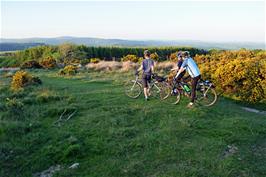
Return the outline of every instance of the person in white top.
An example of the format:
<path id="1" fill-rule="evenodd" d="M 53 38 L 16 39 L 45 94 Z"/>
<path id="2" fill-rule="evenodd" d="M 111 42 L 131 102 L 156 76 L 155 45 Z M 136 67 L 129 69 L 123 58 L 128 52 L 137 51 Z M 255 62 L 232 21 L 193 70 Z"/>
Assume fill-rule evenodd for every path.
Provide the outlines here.
<path id="1" fill-rule="evenodd" d="M 184 59 L 183 63 L 182 63 L 181 67 L 175 77 L 177 78 L 185 69 L 188 72 L 192 79 L 192 87 L 191 96 L 191 100 L 187 107 L 190 108 L 192 108 L 193 107 L 196 95 L 196 86 L 198 81 L 201 77 L 200 71 L 197 65 L 193 59 L 189 56 L 189 52 L 186 51 L 182 53 L 182 55 Z"/>

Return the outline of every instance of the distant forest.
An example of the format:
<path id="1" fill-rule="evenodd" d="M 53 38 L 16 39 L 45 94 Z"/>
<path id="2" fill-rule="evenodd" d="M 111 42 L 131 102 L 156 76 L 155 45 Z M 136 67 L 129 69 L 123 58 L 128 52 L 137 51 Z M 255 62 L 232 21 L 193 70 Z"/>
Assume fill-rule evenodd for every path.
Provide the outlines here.
<path id="1" fill-rule="evenodd" d="M 22 50 L 33 47 L 38 46 L 46 45 L 43 43 L 0 43 L 0 51 L 11 51 Z"/>
<path id="2" fill-rule="evenodd" d="M 152 54 L 157 61 L 163 61 L 167 60 L 171 58 L 175 58 L 175 52 L 182 50 L 188 50 L 193 57 L 197 54 L 207 54 L 209 51 L 202 49 L 193 48 L 189 47 L 94 47 L 82 45 L 76 45 L 67 43 L 59 45 L 46 45 L 38 46 L 26 49 L 13 52 L 2 52 L 0 59 L 0 66 L 6 67 L 17 66 L 27 61 L 34 60 L 38 62 L 42 61 L 48 58 L 52 58 L 54 60 L 58 63 L 80 63 L 84 64 L 89 62 L 93 59 L 109 61 L 120 61 L 128 55 L 132 58 L 132 56 L 138 60 L 143 57 L 143 53 L 145 49 L 149 49 Z"/>

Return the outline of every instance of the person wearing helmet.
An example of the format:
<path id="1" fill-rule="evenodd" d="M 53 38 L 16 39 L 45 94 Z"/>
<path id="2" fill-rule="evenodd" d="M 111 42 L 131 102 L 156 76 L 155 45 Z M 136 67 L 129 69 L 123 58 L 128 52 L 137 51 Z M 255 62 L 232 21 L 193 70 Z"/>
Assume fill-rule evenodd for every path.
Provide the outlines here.
<path id="1" fill-rule="evenodd" d="M 143 72 L 142 77 L 142 81 L 144 89 L 144 94 L 146 102 L 148 99 L 149 94 L 150 96 L 149 90 L 148 83 L 150 83 L 152 74 L 154 71 L 154 62 L 150 57 L 151 54 L 149 50 L 145 50 L 144 53 L 144 60 L 143 60 L 141 65 L 139 69 L 136 71 L 138 72 L 142 70 Z"/>
<path id="2" fill-rule="evenodd" d="M 176 56 L 177 56 L 178 60 L 177 65 L 175 68 L 171 69 L 171 71 L 177 71 L 178 72 L 182 65 L 183 61 L 182 55 L 182 51 L 179 51 Z M 174 79 L 179 80 L 184 76 L 186 71 L 184 71 L 178 76 L 179 77 Z"/>
<path id="3" fill-rule="evenodd" d="M 191 101 L 188 105 L 187 107 L 190 108 L 192 108 L 194 104 L 194 102 L 196 95 L 196 86 L 198 81 L 201 77 L 200 71 L 197 65 L 193 59 L 190 56 L 188 51 L 186 51 L 182 53 L 183 60 L 184 60 L 175 78 L 178 78 L 181 73 L 186 70 L 189 74 L 192 79 L 191 79 L 192 81 L 191 86 L 192 84 L 191 97 Z"/>

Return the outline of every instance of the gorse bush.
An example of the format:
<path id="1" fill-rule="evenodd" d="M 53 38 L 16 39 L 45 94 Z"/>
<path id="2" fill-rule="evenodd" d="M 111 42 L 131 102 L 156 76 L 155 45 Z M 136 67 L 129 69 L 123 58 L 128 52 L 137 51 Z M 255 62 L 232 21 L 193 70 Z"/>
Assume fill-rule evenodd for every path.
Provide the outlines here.
<path id="1" fill-rule="evenodd" d="M 215 83 L 217 90 L 218 90 L 225 95 L 240 100 L 244 101 L 253 102 L 265 101 L 266 90 L 266 82 L 265 84 L 266 76 L 266 61 L 265 63 L 266 56 L 266 52 L 255 53 L 254 51 L 244 50 L 245 49 L 237 51 L 228 51 L 216 52 L 206 55 L 198 55 L 194 58 L 198 64 L 204 79 L 211 79 Z"/>
<path id="2" fill-rule="evenodd" d="M 174 52 L 176 53 L 172 53 L 169 57 L 169 60 L 175 62 L 179 61 L 178 60 L 177 56 L 177 52 Z"/>
<path id="3" fill-rule="evenodd" d="M 95 64 L 100 62 L 100 59 L 98 58 L 92 58 L 91 57 L 90 62 Z"/>
<path id="4" fill-rule="evenodd" d="M 122 62 L 129 61 L 136 63 L 143 59 L 144 58 L 140 58 L 135 55 L 132 55 L 131 54 L 124 56 L 121 60 Z"/>
<path id="5" fill-rule="evenodd" d="M 12 78 L 11 84 L 11 88 L 13 91 L 17 91 L 21 90 L 25 87 L 29 85 L 40 84 L 42 83 L 40 79 L 37 77 L 35 77 L 25 71 L 17 71 Z"/>
<path id="6" fill-rule="evenodd" d="M 22 69 L 37 69 L 42 68 L 42 66 L 38 61 L 34 60 L 32 60 L 24 62 L 21 66 Z"/>
<path id="7" fill-rule="evenodd" d="M 55 68 L 56 66 L 56 60 L 53 58 L 49 56 L 49 57 L 46 58 L 41 61 L 40 64 L 41 64 L 43 68 L 52 69 L 50 68 Z"/>
<path id="8" fill-rule="evenodd" d="M 155 52 L 156 53 L 152 53 L 150 56 L 150 58 L 154 60 L 155 61 L 159 61 L 159 59 L 160 59 L 158 54 Z"/>
<path id="9" fill-rule="evenodd" d="M 64 67 L 64 69 L 59 70 L 59 73 L 57 74 L 62 75 L 74 75 L 78 72 L 77 69 L 79 69 L 75 66 L 71 65 L 68 65 Z"/>

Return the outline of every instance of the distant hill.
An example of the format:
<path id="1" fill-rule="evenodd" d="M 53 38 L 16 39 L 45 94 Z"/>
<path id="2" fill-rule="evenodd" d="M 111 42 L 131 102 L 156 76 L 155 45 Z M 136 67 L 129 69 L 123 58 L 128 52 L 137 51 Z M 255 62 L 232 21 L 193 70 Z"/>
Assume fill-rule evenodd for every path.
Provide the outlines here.
<path id="1" fill-rule="evenodd" d="M 36 46 L 45 45 L 44 43 L 19 43 L 11 42 L 13 43 L 9 42 L 8 43 L 6 42 L 1 42 L 0 45 L 0 51 L 10 51 L 21 50 Z"/>
<path id="2" fill-rule="evenodd" d="M 13 39 L 9 39 L 1 38 L 1 46 L 5 43 L 18 43 L 23 46 L 29 43 L 36 43 L 52 45 L 56 45 L 68 42 L 68 43 L 81 44 L 89 46 L 125 46 L 130 47 L 153 46 L 157 47 L 162 46 L 184 46 L 200 48 L 205 49 L 238 49 L 242 48 L 253 49 L 265 49 L 265 43 L 237 42 L 206 42 L 202 41 L 184 40 L 134 40 L 112 39 L 93 38 L 87 37 L 70 37 L 66 37 L 46 38 L 33 38 Z"/>

